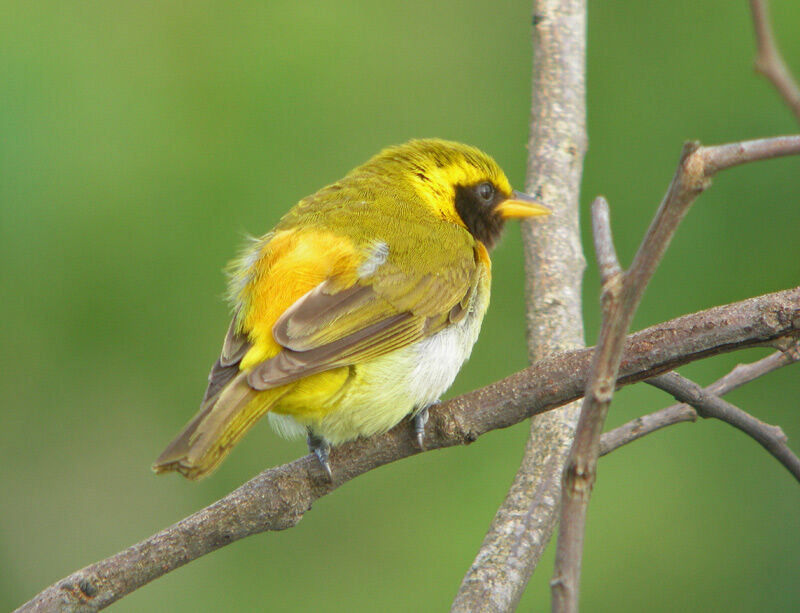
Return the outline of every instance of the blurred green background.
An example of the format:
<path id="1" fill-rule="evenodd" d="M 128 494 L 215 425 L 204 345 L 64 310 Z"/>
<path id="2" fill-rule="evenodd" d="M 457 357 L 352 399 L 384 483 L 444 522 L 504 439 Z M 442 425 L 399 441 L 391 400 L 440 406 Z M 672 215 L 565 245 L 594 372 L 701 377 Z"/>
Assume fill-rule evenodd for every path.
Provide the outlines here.
<path id="1" fill-rule="evenodd" d="M 149 464 L 195 410 L 228 322 L 221 269 L 249 233 L 262 234 L 298 199 L 338 177 L 382 148 L 418 136 L 439 136 L 471 143 L 494 155 L 518 187 L 524 181 L 530 81 L 530 2 L 176 2 L 178 1 L 0 2 L 0 396 L 0 526 L 0 610 L 14 608 L 59 578 L 153 533 L 213 501 L 265 468 L 305 454 L 303 442 L 284 442 L 260 423 L 213 477 L 199 483 L 152 475 Z M 323 498 L 295 529 L 248 538 L 169 574 L 115 604 L 117 611 L 446 611 L 518 466 L 527 430 L 525 425 L 487 435 L 471 447 L 426 454 L 367 474 Z M 762 448 L 729 426 L 709 422 L 673 427 L 603 458 L 588 523 L 582 602 L 586 611 L 784 611 L 800 609 L 800 487 Z M 589 24 L 588 92 L 590 145 L 581 200 L 587 258 L 592 260 L 586 206 L 598 192 L 609 197 L 619 255 L 629 261 L 671 176 L 683 141 L 694 138 L 710 143 L 796 132 L 799 128 L 772 88 L 752 71 L 753 39 L 746 3 L 721 0 L 642 3 L 592 2 Z M 800 276 L 800 161 L 794 157 L 727 171 L 694 206 L 651 285 L 634 325 L 639 328 L 692 311 L 796 285 Z M 520 234 L 515 226 L 495 253 L 494 300 L 477 347 L 450 394 L 479 387 L 526 366 Z M 780 371 L 731 395 L 733 402 L 782 427 L 800 452 L 797 368 Z M 788 64 L 800 75 L 800 3 L 775 0 L 771 11 Z M 620 392 L 609 415 L 612 426 L 669 403 L 670 399 L 644 385 Z M 682 371 L 703 383 L 769 351 L 753 350 L 689 366 Z M 547 610 L 552 553 L 532 579 L 520 610 Z M 585 287 L 587 338 L 592 344 L 597 332 L 597 272 L 590 260 Z"/>

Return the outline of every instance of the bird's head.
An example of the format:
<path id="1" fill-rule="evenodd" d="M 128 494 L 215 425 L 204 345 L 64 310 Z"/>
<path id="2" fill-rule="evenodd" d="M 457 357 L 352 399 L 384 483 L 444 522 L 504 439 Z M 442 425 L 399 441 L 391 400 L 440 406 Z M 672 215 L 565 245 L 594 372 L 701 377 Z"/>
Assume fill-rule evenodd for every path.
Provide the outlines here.
<path id="1" fill-rule="evenodd" d="M 501 168 L 490 156 L 473 147 L 450 141 L 435 139 L 419 139 L 386 149 L 369 162 L 412 186 L 424 204 L 440 217 L 464 227 L 490 249 L 500 236 L 506 219 L 549 215 L 551 210 L 524 193 L 514 191 Z"/>

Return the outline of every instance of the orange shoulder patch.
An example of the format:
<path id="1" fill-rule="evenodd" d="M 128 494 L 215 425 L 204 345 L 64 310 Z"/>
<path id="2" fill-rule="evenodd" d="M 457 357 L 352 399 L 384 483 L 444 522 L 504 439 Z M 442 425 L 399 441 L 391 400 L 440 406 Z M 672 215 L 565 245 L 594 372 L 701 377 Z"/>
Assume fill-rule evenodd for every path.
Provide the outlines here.
<path id="1" fill-rule="evenodd" d="M 252 346 L 241 362 L 240 369 L 245 370 L 260 362 L 273 357 L 279 353 L 280 347 L 273 338 L 272 328 L 283 312 L 309 291 L 329 278 L 335 285 L 342 289 L 352 286 L 358 278 L 358 269 L 362 257 L 349 238 L 329 232 L 304 228 L 279 232 L 264 247 L 259 257 L 254 260 L 252 273 L 242 293 L 243 313 L 240 330 L 249 337 Z"/>
<path id="2" fill-rule="evenodd" d="M 475 240 L 475 250 L 478 261 L 486 266 L 487 270 L 491 270 L 491 262 L 489 254 L 487 249 L 482 242 Z"/>

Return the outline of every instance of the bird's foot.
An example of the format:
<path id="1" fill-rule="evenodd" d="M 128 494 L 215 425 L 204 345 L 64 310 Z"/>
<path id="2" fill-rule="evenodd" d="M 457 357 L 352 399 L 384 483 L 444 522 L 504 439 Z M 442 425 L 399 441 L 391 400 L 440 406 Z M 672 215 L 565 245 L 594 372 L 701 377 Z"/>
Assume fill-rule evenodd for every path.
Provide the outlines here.
<path id="1" fill-rule="evenodd" d="M 418 446 L 421 450 L 425 450 L 424 440 L 425 434 L 425 425 L 427 424 L 429 417 L 428 407 L 424 407 L 415 414 L 413 418 L 413 422 L 414 430 Z"/>
<path id="2" fill-rule="evenodd" d="M 329 462 L 329 458 L 330 444 L 322 437 L 316 435 L 309 431 L 307 437 L 307 443 L 309 451 L 314 453 L 331 481 L 333 481 L 332 472 Z"/>

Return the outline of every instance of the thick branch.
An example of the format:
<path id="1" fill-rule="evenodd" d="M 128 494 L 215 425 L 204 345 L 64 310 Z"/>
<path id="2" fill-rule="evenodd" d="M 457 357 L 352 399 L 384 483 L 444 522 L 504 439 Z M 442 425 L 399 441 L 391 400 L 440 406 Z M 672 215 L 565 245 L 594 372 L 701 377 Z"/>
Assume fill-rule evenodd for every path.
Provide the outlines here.
<path id="1" fill-rule="evenodd" d="M 763 447 L 789 470 L 796 479 L 800 482 L 800 460 L 789 448 L 786 443 L 787 438 L 780 427 L 764 423 L 728 402 L 703 389 L 697 384 L 676 373 L 672 372 L 650 379 L 648 383 L 667 392 L 680 401 L 692 405 L 702 417 L 714 417 L 736 427 L 758 441 Z"/>
<path id="2" fill-rule="evenodd" d="M 586 144 L 585 89 L 586 0 L 534 0 L 533 5 L 533 61 L 531 118 L 526 189 L 555 211 L 544 223 L 523 225 L 526 275 L 528 354 L 532 363 L 556 352 L 584 346 L 581 306 L 581 286 L 585 265 L 579 233 L 578 200 Z M 578 404 L 533 419 L 521 465 L 453 602 L 452 611 L 513 611 L 553 532 L 557 515 L 559 479 L 571 443 L 578 413 Z"/>
<path id="3" fill-rule="evenodd" d="M 697 413 L 689 404 L 679 403 L 640 417 L 603 434 L 600 443 L 600 457 L 618 448 L 667 426 L 688 421 L 696 421 Z M 796 345 L 785 351 L 778 351 L 763 359 L 750 364 L 739 364 L 731 372 L 705 388 L 705 392 L 721 396 L 777 369 L 800 360 L 800 346 Z"/>
<path id="4" fill-rule="evenodd" d="M 561 516 L 555 568 L 552 583 L 553 611 L 577 613 L 581 563 L 586 511 L 596 477 L 596 469 L 601 434 L 613 393 L 625 336 L 648 283 L 661 260 L 678 226 L 695 200 L 710 184 L 711 178 L 718 171 L 748 162 L 800 153 L 800 136 L 789 136 L 701 148 L 698 143 L 688 143 L 684 148 L 674 177 L 628 271 L 623 276 L 609 270 L 603 280 L 603 321 L 574 443 L 564 475 Z M 608 258 L 610 246 L 597 245 L 598 256 Z M 611 231 L 596 231 L 595 236 L 605 238 Z M 595 215 L 595 223 L 603 223 L 603 216 Z"/>
<path id="5" fill-rule="evenodd" d="M 408 424 L 401 424 L 386 434 L 343 445 L 330 452 L 335 481 L 329 483 L 313 457 L 307 456 L 286 465 L 266 470 L 221 500 L 124 551 L 83 569 L 50 586 L 18 611 L 97 611 L 145 584 L 201 556 L 247 536 L 269 530 L 282 530 L 296 525 L 315 500 L 361 474 L 382 465 L 420 453 Z M 629 336 L 619 371 L 618 385 L 627 385 L 711 355 L 800 335 L 800 287 L 685 316 Z M 545 358 L 525 370 L 493 384 L 434 407 L 430 413 L 430 432 L 425 444 L 431 449 L 470 443 L 486 432 L 506 427 L 579 398 L 586 384 L 593 349 L 580 349 Z"/>
<path id="6" fill-rule="evenodd" d="M 757 56 L 755 62 L 755 69 L 770 80 L 779 93 L 800 122 L 800 88 L 794 80 L 783 59 L 775 42 L 774 35 L 770 23 L 765 0 L 750 0 L 757 45 Z"/>

